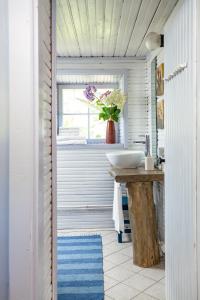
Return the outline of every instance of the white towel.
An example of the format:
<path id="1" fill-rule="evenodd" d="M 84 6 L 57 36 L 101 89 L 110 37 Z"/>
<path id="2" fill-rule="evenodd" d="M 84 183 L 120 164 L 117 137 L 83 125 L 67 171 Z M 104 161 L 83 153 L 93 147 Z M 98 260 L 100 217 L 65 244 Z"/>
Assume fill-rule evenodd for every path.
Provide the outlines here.
<path id="1" fill-rule="evenodd" d="M 114 182 L 114 191 L 113 208 L 113 218 L 115 226 L 115 230 L 118 232 L 123 232 L 124 230 L 124 219 L 122 205 L 122 194 L 120 184 L 116 182 Z"/>

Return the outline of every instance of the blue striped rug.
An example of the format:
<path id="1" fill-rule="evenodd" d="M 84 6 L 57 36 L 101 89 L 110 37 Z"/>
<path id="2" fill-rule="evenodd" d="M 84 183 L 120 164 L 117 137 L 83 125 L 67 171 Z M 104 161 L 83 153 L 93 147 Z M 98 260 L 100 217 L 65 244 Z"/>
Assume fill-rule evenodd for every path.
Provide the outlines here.
<path id="1" fill-rule="evenodd" d="M 103 300 L 104 298 L 103 264 L 102 245 L 102 240 L 100 235 L 95 235 L 91 236 L 84 236 L 58 237 L 57 245 L 58 265 L 57 264 L 58 272 L 57 276 L 58 280 L 58 300 Z"/>

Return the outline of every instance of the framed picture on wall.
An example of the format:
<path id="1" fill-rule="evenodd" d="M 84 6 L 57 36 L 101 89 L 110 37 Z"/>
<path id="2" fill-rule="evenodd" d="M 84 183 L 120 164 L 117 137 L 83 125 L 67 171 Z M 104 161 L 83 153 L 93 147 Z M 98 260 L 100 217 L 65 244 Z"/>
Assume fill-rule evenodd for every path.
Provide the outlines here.
<path id="1" fill-rule="evenodd" d="M 158 100 L 157 103 L 157 129 L 164 129 L 164 100 L 162 99 L 160 100 Z"/>
<path id="2" fill-rule="evenodd" d="M 164 93 L 164 63 L 163 63 L 159 65 L 156 71 L 156 92 L 157 96 L 162 96 Z"/>

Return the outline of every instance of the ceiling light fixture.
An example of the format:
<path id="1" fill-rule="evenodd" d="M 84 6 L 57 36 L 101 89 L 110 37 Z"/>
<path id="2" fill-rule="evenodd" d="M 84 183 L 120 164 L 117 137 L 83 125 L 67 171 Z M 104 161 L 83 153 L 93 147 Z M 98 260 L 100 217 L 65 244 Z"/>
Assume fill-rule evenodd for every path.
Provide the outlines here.
<path id="1" fill-rule="evenodd" d="M 145 40 L 145 44 L 147 49 L 151 51 L 161 47 L 164 47 L 164 35 L 156 33 L 157 32 L 150 32 L 147 36 Z"/>

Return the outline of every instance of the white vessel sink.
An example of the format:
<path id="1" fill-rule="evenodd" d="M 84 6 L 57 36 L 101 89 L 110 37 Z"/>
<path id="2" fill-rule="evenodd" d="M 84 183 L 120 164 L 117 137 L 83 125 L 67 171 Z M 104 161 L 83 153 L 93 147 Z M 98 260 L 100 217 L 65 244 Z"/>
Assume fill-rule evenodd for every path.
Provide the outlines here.
<path id="1" fill-rule="evenodd" d="M 122 150 L 124 151 L 119 151 L 108 153 L 106 154 L 107 158 L 111 164 L 112 165 L 117 168 L 123 169 L 124 168 L 136 168 L 140 166 L 142 161 L 144 158 L 144 152 L 140 151 L 126 150 Z"/>

